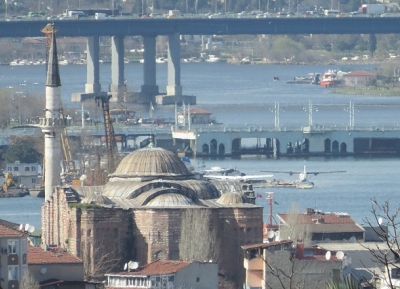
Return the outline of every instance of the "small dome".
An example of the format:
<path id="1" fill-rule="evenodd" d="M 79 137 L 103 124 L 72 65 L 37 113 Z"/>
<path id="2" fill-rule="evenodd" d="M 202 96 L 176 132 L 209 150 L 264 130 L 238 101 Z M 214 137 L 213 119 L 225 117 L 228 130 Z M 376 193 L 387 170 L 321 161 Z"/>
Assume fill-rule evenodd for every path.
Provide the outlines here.
<path id="1" fill-rule="evenodd" d="M 248 203 L 247 197 L 246 196 L 241 194 L 238 192 L 230 192 L 228 193 L 222 194 L 222 195 L 217 201 L 217 202 L 222 204 L 229 205 L 239 204 Z"/>
<path id="2" fill-rule="evenodd" d="M 188 197 L 180 194 L 174 193 L 166 193 L 168 194 L 163 194 L 155 198 L 148 202 L 145 206 L 148 207 L 183 207 L 195 205 L 194 201 Z"/>
<path id="3" fill-rule="evenodd" d="M 178 156 L 171 152 L 160 148 L 145 148 L 143 149 L 137 150 L 131 153 L 122 160 L 118 166 L 115 172 L 111 177 L 115 176 L 124 177 L 163 177 L 186 176 L 191 175 L 184 163 L 180 160 Z"/>
<path id="4" fill-rule="evenodd" d="M 113 205 L 113 202 L 108 198 L 97 192 L 95 192 L 95 193 L 82 199 L 81 203 L 86 204 L 90 204 L 107 205 Z"/>

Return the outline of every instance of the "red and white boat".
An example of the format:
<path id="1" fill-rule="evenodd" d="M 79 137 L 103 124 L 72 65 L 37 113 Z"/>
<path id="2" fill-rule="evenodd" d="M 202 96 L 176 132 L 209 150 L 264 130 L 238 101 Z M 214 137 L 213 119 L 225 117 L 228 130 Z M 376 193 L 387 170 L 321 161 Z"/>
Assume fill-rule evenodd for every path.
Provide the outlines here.
<path id="1" fill-rule="evenodd" d="M 338 80 L 337 72 L 334 70 L 327 70 L 322 76 L 320 80 L 320 85 L 325 87 L 329 87 L 337 85 L 341 82 L 339 78 Z"/>

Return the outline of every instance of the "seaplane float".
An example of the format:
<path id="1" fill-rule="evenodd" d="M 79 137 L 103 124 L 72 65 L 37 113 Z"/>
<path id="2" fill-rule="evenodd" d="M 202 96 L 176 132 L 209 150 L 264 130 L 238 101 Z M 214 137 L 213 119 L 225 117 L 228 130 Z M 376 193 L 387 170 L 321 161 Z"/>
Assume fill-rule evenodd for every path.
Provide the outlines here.
<path id="1" fill-rule="evenodd" d="M 288 173 L 289 175 L 298 174 L 298 179 L 294 181 L 289 182 L 280 180 L 267 180 L 264 185 L 266 186 L 264 187 L 285 188 L 310 189 L 314 187 L 314 183 L 308 180 L 307 176 L 309 175 L 313 175 L 315 176 L 319 174 L 339 173 L 343 173 L 347 171 L 307 171 L 306 168 L 306 164 L 304 164 L 303 171 L 299 172 L 291 171 L 263 171 L 261 172 L 274 173 Z"/>

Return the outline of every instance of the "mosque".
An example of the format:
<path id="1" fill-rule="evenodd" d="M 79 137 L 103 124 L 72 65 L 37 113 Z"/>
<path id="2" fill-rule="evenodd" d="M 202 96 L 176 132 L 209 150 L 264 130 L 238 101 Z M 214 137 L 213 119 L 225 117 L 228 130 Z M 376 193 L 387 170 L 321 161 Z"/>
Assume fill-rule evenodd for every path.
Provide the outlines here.
<path id="1" fill-rule="evenodd" d="M 224 282 L 236 284 L 229 288 L 241 288 L 245 278 L 241 245 L 262 243 L 263 208 L 254 204 L 254 191 L 235 180 L 206 180 L 201 174 L 190 172 L 182 161 L 172 152 L 159 148 L 150 147 L 134 151 L 122 159 L 116 170 L 109 175 L 108 183 L 103 186 L 60 186 L 59 165 L 61 157 L 60 139 L 59 135 L 63 126 L 61 112 L 60 89 L 61 83 L 58 69 L 55 33 L 53 33 L 49 54 L 46 89 L 46 118 L 40 123 L 45 136 L 45 201 L 42 207 L 42 242 L 44 246 L 55 246 L 60 247 L 81 258 L 84 263 L 86 276 L 92 279 L 112 270 L 121 271 L 125 262 L 134 261 L 143 265 L 158 259 L 211 261 L 218 263 L 219 276 Z"/>

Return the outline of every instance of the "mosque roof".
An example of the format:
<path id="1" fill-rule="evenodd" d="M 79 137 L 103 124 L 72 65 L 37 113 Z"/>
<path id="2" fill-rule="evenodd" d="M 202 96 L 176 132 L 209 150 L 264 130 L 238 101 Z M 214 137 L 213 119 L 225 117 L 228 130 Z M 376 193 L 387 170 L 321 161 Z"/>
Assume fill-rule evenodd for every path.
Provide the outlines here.
<path id="1" fill-rule="evenodd" d="M 222 194 L 220 198 L 216 201 L 218 202 L 227 205 L 232 205 L 239 204 L 248 203 L 246 196 L 238 192 L 230 192 L 228 193 Z"/>
<path id="2" fill-rule="evenodd" d="M 166 177 L 193 176 L 188 170 L 186 166 L 179 158 L 176 154 L 167 150 L 160 148 L 144 148 L 132 152 L 121 161 L 116 170 L 110 177 L 130 178 L 141 177 Z"/>
<path id="3" fill-rule="evenodd" d="M 108 197 L 104 196 L 100 193 L 98 192 L 96 192 L 82 199 L 81 203 L 86 204 L 94 204 L 101 205 L 112 206 L 113 204 L 113 203 Z"/>
<path id="4" fill-rule="evenodd" d="M 195 191 L 198 199 L 205 199 L 218 198 L 220 194 L 216 187 L 206 180 L 200 180 L 190 179 L 182 180 L 160 179 L 153 179 L 155 180 L 148 181 L 128 180 L 112 181 L 106 184 L 102 194 L 110 198 L 114 198 L 116 197 L 126 199 L 132 199 L 136 198 L 144 192 L 152 189 L 158 187 L 173 188 L 185 190 L 190 190 Z"/>

